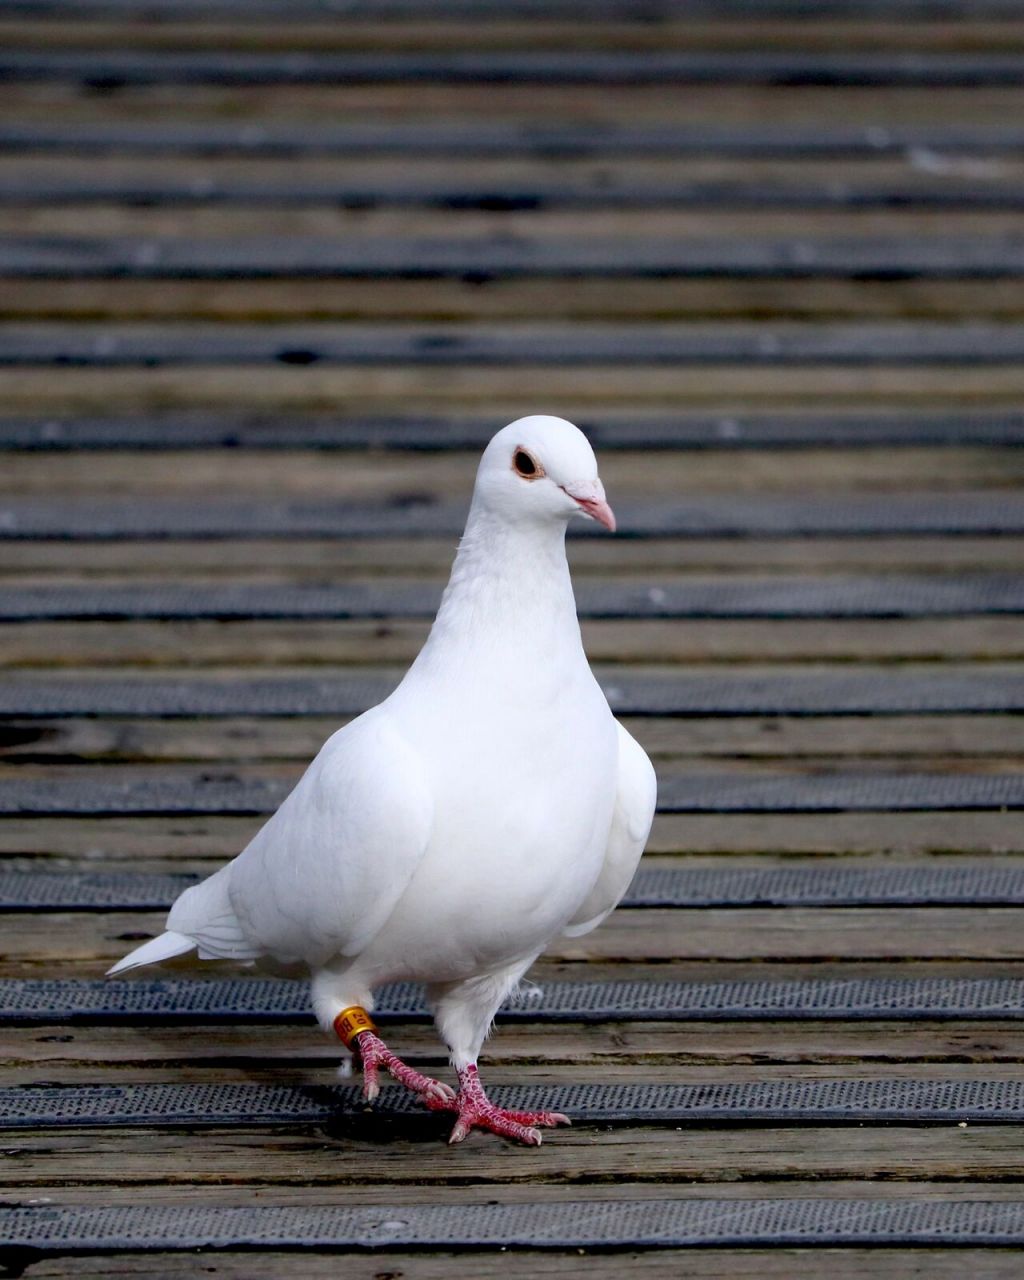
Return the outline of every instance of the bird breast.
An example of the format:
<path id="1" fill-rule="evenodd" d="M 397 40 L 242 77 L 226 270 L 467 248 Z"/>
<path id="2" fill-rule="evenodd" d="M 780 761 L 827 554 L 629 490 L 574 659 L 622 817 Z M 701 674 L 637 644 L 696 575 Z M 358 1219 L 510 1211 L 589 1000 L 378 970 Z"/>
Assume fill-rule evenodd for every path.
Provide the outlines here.
<path id="1" fill-rule="evenodd" d="M 615 724 L 600 690 L 597 697 L 577 700 L 573 715 L 552 717 L 546 733 L 538 736 L 536 715 L 504 715 L 498 732 L 471 735 L 455 722 L 427 760 L 436 801 L 432 834 L 426 854 L 395 911 L 373 945 L 389 970 L 399 955 L 409 973 L 430 968 L 433 981 L 452 981 L 541 950 L 572 916 L 595 883 L 603 865 L 616 790 L 617 742 Z"/>

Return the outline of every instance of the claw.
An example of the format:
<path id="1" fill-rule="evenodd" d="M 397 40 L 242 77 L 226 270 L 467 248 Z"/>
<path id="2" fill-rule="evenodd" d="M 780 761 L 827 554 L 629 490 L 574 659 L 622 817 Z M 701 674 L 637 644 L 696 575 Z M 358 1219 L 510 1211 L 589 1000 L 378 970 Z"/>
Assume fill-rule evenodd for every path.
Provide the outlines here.
<path id="1" fill-rule="evenodd" d="M 444 1083 L 439 1081 L 433 1081 L 430 1088 L 424 1091 L 423 1096 L 424 1101 L 435 1100 L 441 1103 L 453 1103 L 456 1098 L 456 1093 L 451 1087 Z"/>
<path id="2" fill-rule="evenodd" d="M 556 1112 L 525 1112 L 504 1109 L 493 1103 L 486 1094 L 480 1081 L 476 1067 L 472 1064 L 459 1070 L 460 1092 L 453 1102 L 428 1100 L 428 1106 L 433 1110 L 453 1110 L 458 1114 L 449 1139 L 449 1144 L 461 1143 L 475 1127 L 530 1146 L 541 1146 L 542 1137 L 538 1126 L 550 1127 L 571 1123 L 568 1117 Z"/>
<path id="3" fill-rule="evenodd" d="M 383 1068 L 397 1081 L 416 1093 L 428 1105 L 448 1105 L 453 1103 L 456 1095 L 450 1086 L 425 1075 L 410 1067 L 395 1055 L 375 1032 L 363 1031 L 357 1037 L 356 1048 L 364 1076 L 363 1095 L 368 1103 L 372 1103 L 380 1094 L 379 1073 Z"/>

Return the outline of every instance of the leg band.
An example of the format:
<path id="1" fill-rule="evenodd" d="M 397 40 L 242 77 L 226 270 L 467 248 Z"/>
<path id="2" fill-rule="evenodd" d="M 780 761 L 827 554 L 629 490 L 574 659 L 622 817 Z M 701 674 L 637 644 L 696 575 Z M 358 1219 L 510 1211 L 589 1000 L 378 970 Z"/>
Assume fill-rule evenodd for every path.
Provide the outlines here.
<path id="1" fill-rule="evenodd" d="M 376 1027 L 365 1009 L 359 1006 L 351 1006 L 338 1014 L 333 1023 L 334 1030 L 346 1048 L 351 1049 L 354 1042 L 360 1034 L 366 1031 L 376 1031 Z"/>

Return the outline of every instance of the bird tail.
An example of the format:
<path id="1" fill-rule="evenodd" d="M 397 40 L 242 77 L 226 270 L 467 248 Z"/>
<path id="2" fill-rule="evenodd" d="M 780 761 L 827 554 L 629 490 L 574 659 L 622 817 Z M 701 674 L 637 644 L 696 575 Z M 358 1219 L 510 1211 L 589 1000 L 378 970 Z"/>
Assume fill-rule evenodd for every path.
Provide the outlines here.
<path id="1" fill-rule="evenodd" d="M 140 967 L 160 962 L 196 949 L 197 944 L 195 940 L 177 932 L 167 931 L 133 950 L 110 968 L 105 976 L 111 976 Z"/>

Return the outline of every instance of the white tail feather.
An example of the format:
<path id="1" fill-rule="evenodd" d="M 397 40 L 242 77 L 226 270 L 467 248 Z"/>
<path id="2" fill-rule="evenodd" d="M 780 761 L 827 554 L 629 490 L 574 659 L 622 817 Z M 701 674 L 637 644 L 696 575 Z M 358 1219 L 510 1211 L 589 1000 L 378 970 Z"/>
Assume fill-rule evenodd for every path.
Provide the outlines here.
<path id="1" fill-rule="evenodd" d="M 194 950 L 197 944 L 193 939 L 173 931 L 167 931 L 130 952 L 107 971 L 109 977 L 122 972 L 162 961 Z"/>

